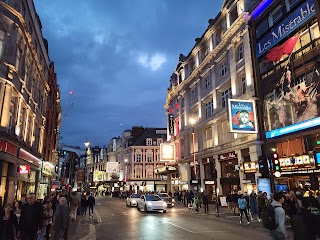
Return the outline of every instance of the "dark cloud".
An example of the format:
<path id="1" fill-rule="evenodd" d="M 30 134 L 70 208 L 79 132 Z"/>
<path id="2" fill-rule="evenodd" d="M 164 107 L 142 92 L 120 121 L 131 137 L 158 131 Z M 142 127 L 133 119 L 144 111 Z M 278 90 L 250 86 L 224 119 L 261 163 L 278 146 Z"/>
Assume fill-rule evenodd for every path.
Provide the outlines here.
<path id="1" fill-rule="evenodd" d="M 43 26 L 43 36 L 48 39 L 50 59 L 54 61 L 62 98 L 63 118 L 61 129 L 63 140 L 66 144 L 81 145 L 87 138 L 95 145 L 104 145 L 113 137 L 120 135 L 124 130 L 136 125 L 150 127 L 166 127 L 166 120 L 164 106 L 169 79 L 178 61 L 178 57 L 180 53 L 187 55 L 194 45 L 196 37 L 200 37 L 208 26 L 208 19 L 216 16 L 222 5 L 222 0 L 204 0 L 200 1 L 186 0 L 90 0 L 71 1 L 63 0 L 47 1 L 35 0 L 35 5 Z M 70 89 L 74 91 L 73 97 L 69 93 Z"/>

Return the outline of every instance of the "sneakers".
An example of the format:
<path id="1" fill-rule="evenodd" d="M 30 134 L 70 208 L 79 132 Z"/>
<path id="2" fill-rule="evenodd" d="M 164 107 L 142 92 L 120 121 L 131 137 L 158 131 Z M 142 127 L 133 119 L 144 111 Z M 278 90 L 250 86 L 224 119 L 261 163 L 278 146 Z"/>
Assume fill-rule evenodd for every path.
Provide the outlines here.
<path id="1" fill-rule="evenodd" d="M 240 221 L 240 224 L 242 224 L 242 221 Z"/>
<path id="2" fill-rule="evenodd" d="M 248 226 L 251 222 L 249 222 L 251 221 L 247 222 Z"/>
<path id="3" fill-rule="evenodd" d="M 261 222 L 261 219 L 258 219 L 258 222 Z"/>

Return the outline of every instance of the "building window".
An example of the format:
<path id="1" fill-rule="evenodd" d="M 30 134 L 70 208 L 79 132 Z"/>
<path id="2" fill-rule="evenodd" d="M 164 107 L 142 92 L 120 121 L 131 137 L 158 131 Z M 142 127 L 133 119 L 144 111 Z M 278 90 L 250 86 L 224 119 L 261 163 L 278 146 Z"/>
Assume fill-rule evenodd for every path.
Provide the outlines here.
<path id="1" fill-rule="evenodd" d="M 141 153 L 137 153 L 135 156 L 135 159 L 137 163 L 141 163 L 142 157 L 141 158 Z"/>
<path id="2" fill-rule="evenodd" d="M 230 12 L 229 15 L 230 19 L 229 17 L 230 21 L 230 25 L 232 25 L 234 21 L 238 18 L 238 14 L 237 7 L 236 5 Z"/>
<path id="3" fill-rule="evenodd" d="M 222 91 L 222 96 L 221 101 L 223 109 L 224 108 L 226 107 L 228 103 L 228 99 L 231 98 L 232 98 L 232 94 L 231 87 L 228 89 L 223 92 Z"/>
<path id="4" fill-rule="evenodd" d="M 149 163 L 153 162 L 153 158 L 152 154 L 148 153 L 150 154 L 147 154 L 147 162 Z"/>
<path id="5" fill-rule="evenodd" d="M 152 139 L 151 138 L 147 138 L 146 143 L 147 146 L 152 146 Z"/>
<path id="6" fill-rule="evenodd" d="M 141 177 L 142 179 L 142 168 L 140 166 L 136 166 L 135 172 L 136 178 L 140 179 Z"/>
<path id="7" fill-rule="evenodd" d="M 210 117 L 212 115 L 213 111 L 213 100 L 211 99 L 212 100 L 207 103 L 206 104 L 206 117 Z"/>
<path id="8" fill-rule="evenodd" d="M 19 69 L 20 65 L 22 52 L 20 48 L 18 48 L 17 53 L 15 66 L 17 73 L 19 73 Z"/>
<path id="9" fill-rule="evenodd" d="M 238 57 L 237 61 L 239 61 L 243 59 L 244 55 L 244 48 L 243 44 L 239 46 L 238 49 Z"/>
<path id="10" fill-rule="evenodd" d="M 205 80 L 205 88 L 206 90 L 211 88 L 212 84 L 210 76 L 209 78 L 208 76 Z"/>
<path id="11" fill-rule="evenodd" d="M 149 178 L 153 178 L 153 170 L 151 166 L 148 166 L 146 170 L 146 174 L 147 176 L 145 177 Z"/>
<path id="12" fill-rule="evenodd" d="M 247 88 L 246 83 L 246 78 L 244 77 L 242 77 L 241 82 L 242 90 L 242 94 L 245 94 L 247 89 L 245 88 Z"/>
<path id="13" fill-rule="evenodd" d="M 262 36 L 269 28 L 268 19 L 263 19 L 261 23 L 259 23 L 256 29 L 256 38 L 258 38 Z"/>
<path id="14" fill-rule="evenodd" d="M 5 32 L 0 30 L 0 59 L 2 56 L 3 49 L 4 45 L 4 42 Z"/>
<path id="15" fill-rule="evenodd" d="M 276 7 L 271 13 L 269 17 L 268 16 L 269 27 L 271 27 L 281 19 L 283 15 L 282 8 L 281 4 L 280 6 Z"/>
<path id="16" fill-rule="evenodd" d="M 197 101 L 198 96 L 197 91 L 197 89 L 195 88 L 191 90 L 191 102 Z"/>
<path id="17" fill-rule="evenodd" d="M 302 0 L 286 0 L 285 3 L 287 12 L 289 12 L 295 5 L 301 1 Z"/>
<path id="18" fill-rule="evenodd" d="M 225 76 L 227 73 L 227 67 L 226 62 L 225 62 L 221 64 L 220 69 L 220 73 L 221 77 Z"/>
<path id="19" fill-rule="evenodd" d="M 162 138 L 158 138 L 157 141 L 157 145 L 161 145 L 159 144 L 163 143 L 163 139 Z"/>

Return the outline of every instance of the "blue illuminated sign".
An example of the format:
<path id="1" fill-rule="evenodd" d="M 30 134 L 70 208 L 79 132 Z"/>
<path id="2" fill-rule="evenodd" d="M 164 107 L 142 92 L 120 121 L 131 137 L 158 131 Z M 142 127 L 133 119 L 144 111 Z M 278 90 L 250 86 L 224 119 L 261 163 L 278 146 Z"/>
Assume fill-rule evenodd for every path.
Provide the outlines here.
<path id="1" fill-rule="evenodd" d="M 265 9 L 269 7 L 269 5 L 274 1 L 272 0 L 264 0 L 252 11 L 252 15 L 255 20 Z"/>
<path id="2" fill-rule="evenodd" d="M 307 0 L 296 10 L 291 14 L 283 21 L 279 24 L 277 26 L 273 27 L 273 31 L 268 34 L 263 38 L 256 44 L 256 56 L 259 57 L 266 52 L 292 32 L 311 18 L 316 13 L 315 9 L 314 0 Z"/>
<path id="3" fill-rule="evenodd" d="M 267 193 L 267 197 L 270 197 L 271 190 L 271 186 L 270 179 L 268 178 L 259 178 L 257 179 L 258 181 L 258 191 L 266 192 Z"/>
<path id="4" fill-rule="evenodd" d="M 298 131 L 303 130 L 320 125 L 320 117 L 318 117 L 312 119 L 297 123 L 291 125 L 286 127 L 280 128 L 266 132 L 266 138 L 268 139 L 280 136 Z"/>

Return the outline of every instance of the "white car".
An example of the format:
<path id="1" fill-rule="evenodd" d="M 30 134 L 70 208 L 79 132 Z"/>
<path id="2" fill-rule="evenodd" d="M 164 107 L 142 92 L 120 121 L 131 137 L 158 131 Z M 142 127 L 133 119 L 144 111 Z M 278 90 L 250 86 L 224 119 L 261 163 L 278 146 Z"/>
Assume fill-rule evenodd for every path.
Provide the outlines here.
<path id="1" fill-rule="evenodd" d="M 133 206 L 137 206 L 137 202 L 140 198 L 141 195 L 139 194 L 132 194 L 131 196 L 127 197 L 126 201 L 126 205 L 131 207 Z"/>
<path id="2" fill-rule="evenodd" d="M 161 211 L 164 213 L 166 212 L 167 208 L 167 203 L 160 198 L 159 196 L 152 194 L 148 194 L 146 195 L 141 195 L 140 199 L 138 200 L 137 207 L 138 211 L 143 210 L 146 212 L 153 211 Z"/>

